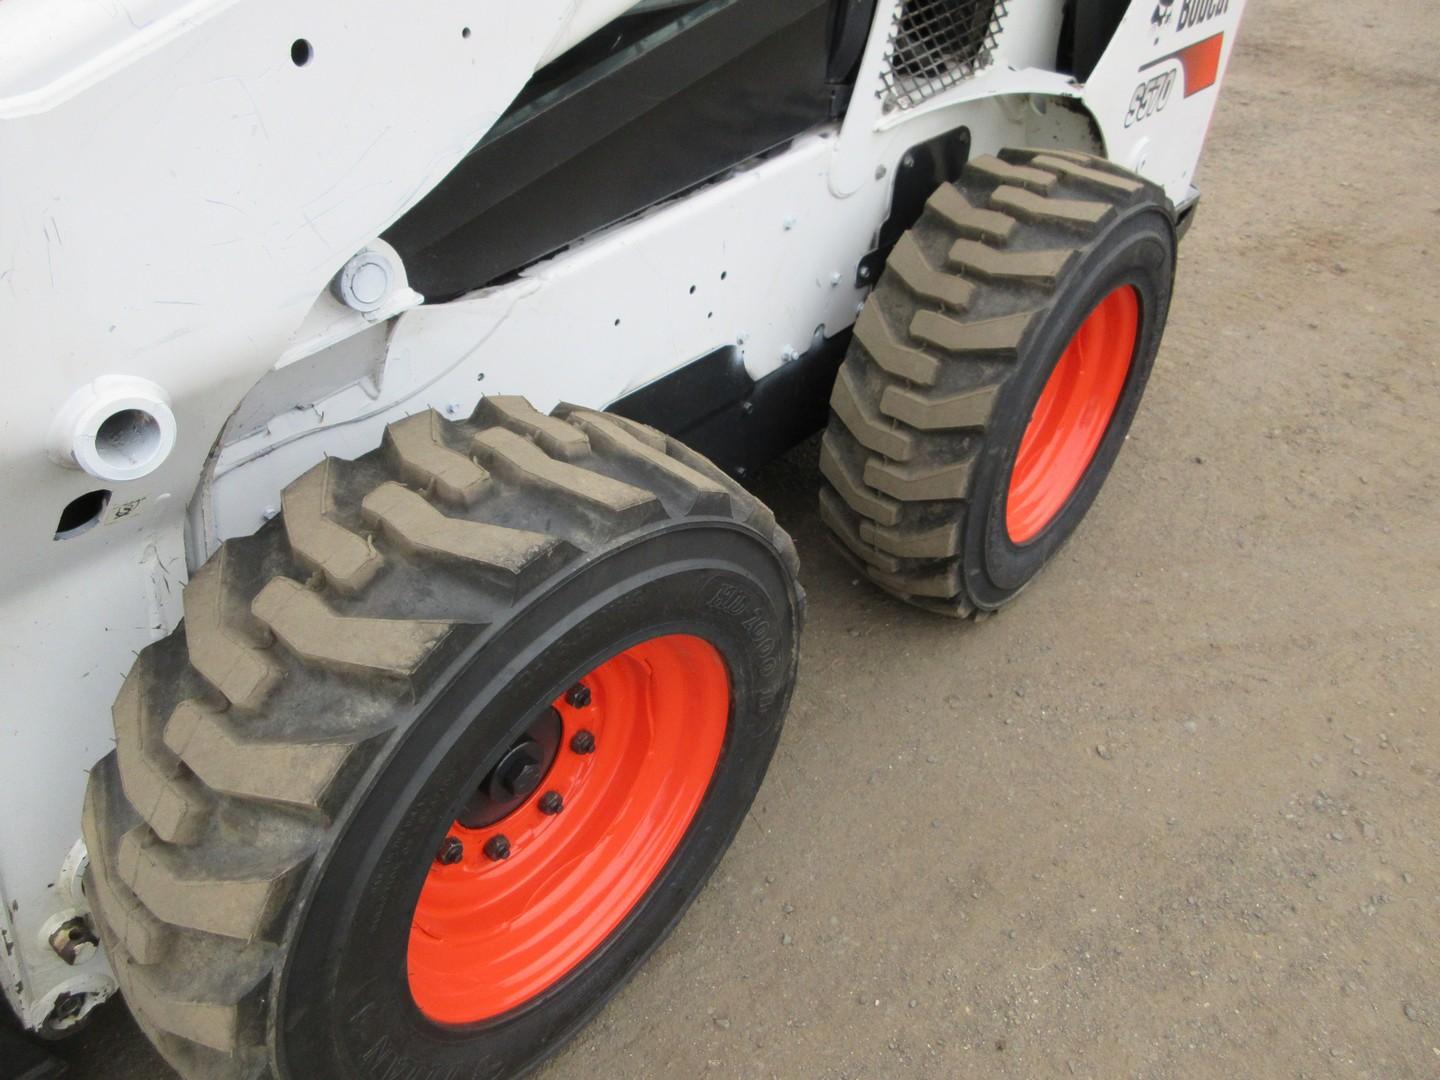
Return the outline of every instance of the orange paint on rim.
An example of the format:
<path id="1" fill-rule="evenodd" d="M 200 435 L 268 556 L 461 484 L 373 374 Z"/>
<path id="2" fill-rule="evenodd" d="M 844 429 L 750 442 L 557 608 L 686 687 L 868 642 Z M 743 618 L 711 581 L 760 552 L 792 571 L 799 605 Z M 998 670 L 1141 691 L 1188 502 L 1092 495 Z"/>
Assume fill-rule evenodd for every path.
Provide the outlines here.
<path id="1" fill-rule="evenodd" d="M 1137 290 L 1128 285 L 1116 288 L 1100 302 L 1077 331 L 1057 363 L 1035 405 L 1017 453 L 1007 498 L 1006 527 L 1012 543 L 1023 544 L 1040 534 L 1061 511 L 1081 481 L 1109 425 L 1129 373 L 1138 332 L 1139 302 Z"/>
<path id="2" fill-rule="evenodd" d="M 572 707 L 563 697 L 552 704 L 563 722 L 563 735 L 553 764 L 541 785 L 505 818 L 480 830 L 453 824 L 449 834 L 464 842 L 464 857 L 453 865 L 432 864 L 413 917 L 407 960 L 410 990 L 419 1010 L 436 1023 L 465 1024 L 491 1019 L 519 1007 L 563 979 L 598 948 L 636 906 L 664 870 L 692 822 L 711 782 L 728 729 L 731 695 L 728 671 L 716 647 L 693 635 L 669 635 L 644 641 L 609 660 L 582 679 L 592 698 L 584 707 Z M 494 862 L 483 851 L 488 840 L 498 834 L 509 839 L 510 857 Z M 541 813 L 539 799 L 550 790 L 562 795 L 564 807 L 557 815 Z M 580 754 L 571 747 L 572 737 L 583 729 L 594 736 L 594 751 Z"/>

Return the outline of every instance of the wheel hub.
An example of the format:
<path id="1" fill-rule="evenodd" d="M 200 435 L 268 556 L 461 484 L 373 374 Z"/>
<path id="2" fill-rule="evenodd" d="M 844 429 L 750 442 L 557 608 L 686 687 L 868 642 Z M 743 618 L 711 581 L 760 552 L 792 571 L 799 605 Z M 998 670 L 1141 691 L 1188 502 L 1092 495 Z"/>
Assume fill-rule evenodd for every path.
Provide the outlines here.
<path id="1" fill-rule="evenodd" d="M 521 806 L 540 785 L 554 764 L 564 730 L 563 722 L 555 707 L 546 707 L 536 717 L 522 736 L 517 740 L 480 784 L 456 821 L 467 828 L 478 829 L 498 823 Z"/>

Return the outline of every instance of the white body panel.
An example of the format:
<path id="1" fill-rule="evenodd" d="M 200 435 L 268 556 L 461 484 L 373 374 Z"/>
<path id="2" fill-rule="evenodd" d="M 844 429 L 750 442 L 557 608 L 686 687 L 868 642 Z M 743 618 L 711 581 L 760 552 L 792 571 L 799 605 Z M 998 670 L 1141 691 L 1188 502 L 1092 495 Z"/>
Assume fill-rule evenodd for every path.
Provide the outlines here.
<path id="1" fill-rule="evenodd" d="M 341 266 L 432 188 L 497 119 L 537 67 L 628 7 L 632 0 L 502 0 L 401 5 L 361 0 L 342 5 L 272 0 L 163 0 L 108 6 L 73 0 L 6 0 L 0 7 L 0 329 L 10 390 L 0 425 L 0 491 L 9 510 L 0 524 L 0 701 L 0 884 L 5 994 L 30 1026 L 41 1024 L 60 992 L 88 991 L 87 1008 L 112 988 L 102 954 L 68 967 L 44 942 L 57 917 L 82 904 L 58 880 L 76 839 L 86 768 L 113 746 L 108 707 L 136 651 L 176 626 L 186 570 L 226 537 L 252 532 L 278 502 L 280 489 L 324 455 L 355 456 L 376 446 L 385 423 L 427 406 L 468 413 L 482 392 L 521 393 L 545 409 L 563 399 L 599 406 L 717 347 L 738 343 L 756 379 L 852 323 L 863 296 L 854 272 L 889 209 L 891 176 L 908 147 L 964 124 L 978 155 L 1006 145 L 1052 145 L 1101 152 L 1158 180 L 1177 203 L 1186 200 L 1218 88 L 1134 104 L 1138 89 L 1181 62 L 1140 67 L 1223 31 L 1222 73 L 1244 0 L 1187 30 L 1153 23 L 1154 0 L 1136 1 L 1086 86 L 1053 71 L 1060 2 L 1012 4 L 989 68 L 912 109 L 887 112 L 876 90 L 896 0 L 883 0 L 847 119 L 796 140 L 787 151 L 588 239 L 504 285 L 433 307 L 403 289 L 368 319 L 338 304 L 326 287 Z M 137 480 L 106 482 L 55 462 L 53 419 L 78 390 L 102 375 L 138 376 L 165 390 L 176 421 L 176 444 L 161 466 Z M 62 507 L 97 487 L 114 491 L 100 524 L 80 536 L 52 539 Z M 303 38 L 312 58 L 298 67 L 290 47 Z M 1076 99 L 1084 109 L 1046 107 L 1057 97 Z"/>

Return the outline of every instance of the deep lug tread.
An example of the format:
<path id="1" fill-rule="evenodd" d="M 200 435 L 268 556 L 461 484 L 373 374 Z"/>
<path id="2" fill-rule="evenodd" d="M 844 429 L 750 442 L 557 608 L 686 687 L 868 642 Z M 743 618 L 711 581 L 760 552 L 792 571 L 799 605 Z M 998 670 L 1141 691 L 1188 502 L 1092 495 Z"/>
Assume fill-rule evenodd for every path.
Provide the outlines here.
<path id="1" fill-rule="evenodd" d="M 691 502 L 687 509 L 710 513 L 728 513 L 730 485 L 698 471 L 671 457 L 653 439 L 639 435 L 628 426 L 616 423 L 612 417 L 596 411 L 562 404 L 556 413 L 586 433 L 592 446 L 626 458 L 637 465 L 643 474 L 661 477 L 668 482 L 679 485 L 689 493 Z"/>
<path id="2" fill-rule="evenodd" d="M 1015 219 L 995 210 L 973 206 L 955 186 L 946 184 L 937 189 L 927 202 L 927 209 L 942 220 L 956 233 L 962 237 L 1002 245 L 1009 241 L 1019 223 Z"/>
<path id="3" fill-rule="evenodd" d="M 198 931 L 249 941 L 261 937 L 278 896 L 300 864 L 294 861 L 281 865 L 251 867 L 250 873 L 236 873 L 244 867 L 226 867 L 225 877 L 179 858 L 177 853 L 160 842 L 146 826 L 138 826 L 121 837 L 116 864 L 118 878 L 156 918 L 177 928 Z"/>
<path id="4" fill-rule="evenodd" d="M 114 878 L 105 859 L 92 859 L 85 890 L 94 914 L 104 919 L 111 930 L 111 938 L 120 941 L 128 954 L 141 964 L 157 963 L 169 949 L 172 928 L 158 920 L 125 885 Z M 97 851 L 103 840 L 100 821 L 109 797 L 107 787 L 115 783 L 115 761 L 110 759 L 95 766 L 96 777 L 87 788 L 82 818 L 82 831 L 90 848 Z"/>
<path id="5" fill-rule="evenodd" d="M 547 453 L 564 461 L 573 461 L 589 454 L 590 444 L 584 433 L 561 420 L 538 411 L 523 397 L 496 394 L 480 400 L 472 419 L 475 423 L 495 426 L 531 439 Z"/>
<path id="6" fill-rule="evenodd" d="M 832 408 L 859 443 L 884 456 L 901 461 L 907 461 L 914 455 L 914 441 L 910 434 L 900 429 L 875 410 L 868 397 L 857 385 L 856 377 L 848 366 L 842 366 L 835 383 L 830 402 Z"/>
<path id="7" fill-rule="evenodd" d="M 1012 280 L 1032 283 L 1048 287 L 1053 285 L 1073 255 L 1070 250 L 1032 250 L 1018 251 L 998 250 L 978 241 L 959 239 L 951 246 L 948 257 L 951 265 L 991 280 Z"/>
<path id="8" fill-rule="evenodd" d="M 867 303 L 856 322 L 854 330 L 855 339 L 868 353 L 879 367 L 892 375 L 927 386 L 935 384 L 940 365 L 937 359 L 900 342 L 877 304 Z"/>
<path id="9" fill-rule="evenodd" d="M 851 469 L 843 460 L 837 450 L 832 433 L 828 431 L 821 441 L 820 471 L 848 505 L 858 512 L 882 524 L 895 525 L 900 519 L 900 507 L 897 501 L 885 497 L 867 485 L 863 478 Z"/>
<path id="10" fill-rule="evenodd" d="M 950 352 L 991 353 L 1009 356 L 1015 355 L 1022 339 L 1032 320 L 1034 313 L 1029 311 L 975 321 L 961 321 L 947 315 L 932 311 L 923 310 L 916 313 L 910 327 L 911 336 L 922 343 Z"/>
<path id="11" fill-rule="evenodd" d="M 206 680 L 235 705 L 247 709 L 258 709 L 281 677 L 281 669 L 266 650 L 258 647 L 249 628 L 258 625 L 249 615 L 227 575 L 231 559 L 231 545 L 225 544 L 215 556 L 194 574 L 183 594 L 184 626 L 190 662 Z"/>
<path id="12" fill-rule="evenodd" d="M 385 619 L 346 616 L 335 613 L 317 593 L 292 580 L 281 577 L 272 579 L 255 598 L 253 612 L 274 631 L 277 639 L 306 663 L 353 674 L 410 678 L 450 630 L 452 624 L 446 621 Z"/>
<path id="13" fill-rule="evenodd" d="M 872 565 L 866 567 L 866 573 L 873 580 L 892 592 L 903 592 L 907 597 L 948 598 L 955 596 L 962 588 L 960 564 L 955 563 L 950 565 L 918 572 L 890 572 Z"/>
<path id="14" fill-rule="evenodd" d="M 556 537 L 448 516 L 417 493 L 396 482 L 387 482 L 366 495 L 362 503 L 363 517 L 406 551 L 431 557 L 446 558 L 492 567 L 511 575 L 519 574 L 534 561 L 545 556 L 557 546 Z"/>
<path id="15" fill-rule="evenodd" d="M 994 156 L 987 156 L 972 159 L 966 166 L 967 170 L 1002 184 L 1022 187 L 1041 195 L 1048 195 L 1059 181 L 1054 173 L 1038 167 L 1015 164 Z M 1037 166 L 1040 159 L 1036 159 Z"/>
<path id="16" fill-rule="evenodd" d="M 368 538 L 355 533 L 334 521 L 333 460 L 327 459 L 304 474 L 285 489 L 282 499 L 285 529 L 295 556 L 304 565 L 325 575 L 326 581 L 342 592 L 353 593 L 367 585 L 383 565 L 383 558 Z"/>
<path id="17" fill-rule="evenodd" d="M 836 379 L 830 424 L 821 446 L 821 514 L 845 557 L 886 590 L 926 610 L 961 618 L 984 616 L 967 593 L 962 548 L 972 480 L 1002 393 L 1034 327 L 1050 312 L 1050 294 L 1070 266 L 1122 211 L 1146 199 L 1164 206 L 1163 192 L 1111 162 L 1072 151 L 1005 150 L 970 162 L 958 182 L 937 188 L 915 228 L 898 242 L 889 264 L 856 323 L 855 342 Z M 940 282 L 963 281 L 968 288 L 961 294 Z M 947 252 L 946 267 L 932 265 L 936 252 Z"/>
<path id="18" fill-rule="evenodd" d="M 194 844 L 209 813 L 209 803 L 201 787 L 188 777 L 178 758 L 164 748 L 161 733 L 137 679 L 123 684 L 112 710 L 116 736 L 116 750 L 121 763 L 125 794 L 140 815 L 162 839 L 175 844 Z"/>
<path id="19" fill-rule="evenodd" d="M 165 735 L 166 744 L 210 790 L 229 796 L 291 804 L 305 809 L 320 810 L 325 792 L 355 748 L 353 744 L 332 742 L 290 743 L 248 739 L 228 721 L 225 714 L 208 708 L 204 703 L 189 698 L 179 704 L 171 715 Z"/>
<path id="20" fill-rule="evenodd" d="M 953 309 L 962 310 L 968 307 L 974 291 L 974 285 L 957 276 L 938 269 L 931 265 L 911 234 L 907 233 L 897 242 L 886 264 L 904 284 L 919 297 Z"/>
<path id="21" fill-rule="evenodd" d="M 1082 186 L 1106 193 L 1127 196 L 1136 194 L 1145 188 L 1145 182 L 1134 176 L 1121 175 L 1112 171 L 1098 169 L 1089 164 L 1080 164 L 1069 158 L 1050 154 L 1041 154 L 1032 159 L 1032 165 L 1062 174 L 1065 178 L 1076 182 Z"/>
<path id="22" fill-rule="evenodd" d="M 997 383 L 946 396 L 930 396 L 899 386 L 886 387 L 879 407 L 883 413 L 915 428 L 928 431 L 972 428 L 983 429 L 990 417 L 1000 387 Z"/>
<path id="23" fill-rule="evenodd" d="M 831 488 L 823 488 L 820 493 L 820 513 L 822 519 L 849 550 L 866 563 L 892 573 L 900 569 L 901 564 L 899 559 L 874 547 L 862 538 L 853 514 Z"/>
<path id="24" fill-rule="evenodd" d="M 447 445 L 442 432 L 443 418 L 433 410 L 427 410 L 387 426 L 384 444 L 400 476 L 407 482 L 420 488 L 432 488 L 439 498 L 448 503 L 461 506 L 471 506 L 491 484 L 489 473 L 467 456 Z"/>
<path id="25" fill-rule="evenodd" d="M 505 469 L 516 479 L 544 486 L 556 493 L 611 515 L 617 525 L 630 527 L 652 518 L 659 512 L 658 500 L 654 493 L 599 473 L 551 457 L 538 445 L 506 429 L 491 428 L 476 435 L 473 444 L 477 453 L 487 460 L 493 469 Z"/>
<path id="26" fill-rule="evenodd" d="M 968 460 L 941 466 L 923 465 L 902 466 L 872 458 L 865 466 L 864 479 L 868 485 L 898 500 L 909 502 L 919 501 L 961 499 L 967 493 L 973 462 Z"/>
<path id="27" fill-rule="evenodd" d="M 904 558 L 928 559 L 953 557 L 960 553 L 961 536 L 958 522 L 950 522 L 928 529 L 903 530 L 877 525 L 868 520 L 860 520 L 859 533 L 863 541 L 879 550 Z"/>
<path id="28" fill-rule="evenodd" d="M 1001 186 L 991 194 L 991 205 L 1002 210 L 1006 210 L 1027 221 L 1047 221 L 1086 228 L 1098 225 L 1115 212 L 1110 204 L 1088 200 L 1047 198 L 1018 187 Z"/>

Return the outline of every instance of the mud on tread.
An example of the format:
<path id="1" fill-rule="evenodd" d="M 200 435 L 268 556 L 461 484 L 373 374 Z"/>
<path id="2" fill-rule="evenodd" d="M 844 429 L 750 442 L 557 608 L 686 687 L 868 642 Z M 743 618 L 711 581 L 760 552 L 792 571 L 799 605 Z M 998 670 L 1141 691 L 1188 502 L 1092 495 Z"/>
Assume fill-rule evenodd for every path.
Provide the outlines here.
<path id="1" fill-rule="evenodd" d="M 707 460 L 660 432 L 611 415 L 565 406 L 546 417 L 518 397 L 484 399 L 469 420 L 450 422 L 429 410 L 390 425 L 381 447 L 353 462 L 326 459 L 288 486 L 281 516 L 251 537 L 227 542 L 195 575 L 185 594 L 185 622 L 141 654 L 114 704 L 118 748 L 92 770 L 82 826 L 92 859 L 89 883 L 97 923 L 128 1003 L 145 1032 L 183 1075 L 254 1080 L 271 1074 L 265 1035 L 267 1002 L 298 880 L 322 844 L 362 770 L 398 732 L 402 705 L 414 699 L 453 637 L 477 634 L 526 589 L 629 532 L 669 517 L 727 517 L 767 538 L 792 576 L 799 572 L 795 547 L 766 507 Z M 440 592 L 406 585 L 444 575 L 447 610 L 409 610 Z M 310 707 L 318 692 L 333 704 L 324 711 Z"/>
<path id="2" fill-rule="evenodd" d="M 958 618 L 983 615 L 965 594 L 962 546 L 971 480 L 969 467 L 982 446 L 992 410 L 1028 334 L 1041 323 L 1065 273 L 1120 212 L 1146 199 L 1164 199 L 1156 187 L 1106 160 L 1071 151 L 1007 150 L 969 162 L 960 180 L 933 193 L 918 224 L 898 242 L 856 325 L 855 339 L 840 371 L 821 458 L 821 512 L 845 557 L 879 586 L 918 606 Z"/>

